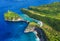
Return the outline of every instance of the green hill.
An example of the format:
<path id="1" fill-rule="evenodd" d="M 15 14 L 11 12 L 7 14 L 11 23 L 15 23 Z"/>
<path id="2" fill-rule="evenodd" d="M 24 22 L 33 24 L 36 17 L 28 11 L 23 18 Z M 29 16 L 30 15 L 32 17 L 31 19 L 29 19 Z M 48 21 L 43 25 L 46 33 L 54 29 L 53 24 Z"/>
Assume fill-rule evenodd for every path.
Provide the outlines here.
<path id="1" fill-rule="evenodd" d="M 8 12 L 4 14 L 4 17 L 6 21 L 14 21 L 12 20 L 16 21 L 20 21 L 17 19 L 22 19 L 19 15 L 14 12 L 8 11 Z"/>
<path id="2" fill-rule="evenodd" d="M 32 6 L 27 9 L 23 8 L 22 11 L 23 12 L 32 18 L 42 21 L 44 24 L 45 25 L 41 28 L 45 31 L 47 38 L 48 36 L 48 41 L 60 41 L 60 2 L 58 2 L 54 3 L 45 5 L 37 6 L 36 7 Z"/>

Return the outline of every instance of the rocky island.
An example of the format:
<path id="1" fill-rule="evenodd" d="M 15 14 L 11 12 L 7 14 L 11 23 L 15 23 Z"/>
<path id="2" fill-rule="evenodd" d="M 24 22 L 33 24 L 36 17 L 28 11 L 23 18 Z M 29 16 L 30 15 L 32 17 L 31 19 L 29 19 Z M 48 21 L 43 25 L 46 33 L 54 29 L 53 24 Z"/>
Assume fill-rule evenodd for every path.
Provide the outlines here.
<path id="1" fill-rule="evenodd" d="M 19 15 L 14 12 L 8 10 L 8 12 L 4 14 L 5 21 L 18 21 L 23 20 Z"/>

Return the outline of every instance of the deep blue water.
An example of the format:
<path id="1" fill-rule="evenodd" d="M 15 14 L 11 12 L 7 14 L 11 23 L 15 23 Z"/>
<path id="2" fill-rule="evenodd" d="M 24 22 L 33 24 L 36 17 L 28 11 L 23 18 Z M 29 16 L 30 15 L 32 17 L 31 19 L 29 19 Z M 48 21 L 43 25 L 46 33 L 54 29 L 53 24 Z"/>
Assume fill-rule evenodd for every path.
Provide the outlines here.
<path id="1" fill-rule="evenodd" d="M 5 12 L 7 12 L 8 10 L 10 10 L 19 14 L 19 15 L 21 15 L 21 17 L 23 17 L 24 18 L 24 14 L 20 11 L 21 8 L 26 8 L 30 6 L 39 6 L 39 5 L 43 5 L 43 4 L 49 4 L 53 2 L 60 1 L 60 0 L 0 0 L 0 41 L 3 41 L 5 39 L 9 37 L 11 37 L 17 34 L 17 33 L 23 36 L 22 37 L 24 37 L 25 40 L 28 41 L 26 37 L 28 37 L 25 34 L 23 34 L 24 29 L 27 27 L 28 23 L 25 22 L 15 22 L 14 24 L 13 22 L 9 22 L 8 23 L 4 21 L 4 16 L 3 16 Z M 20 41 L 24 41 L 24 40 L 20 40 Z M 8 41 L 7 39 L 6 41 Z M 10 40 L 11 41 L 12 39 Z M 18 41 L 18 40 L 15 40 Z M 25 17 L 27 17 L 25 16 Z M 29 18 L 28 19 L 29 20 Z M 20 29 L 18 30 L 18 29 Z M 9 36 L 9 35 L 11 35 Z M 23 14 L 23 15 L 22 15 Z M 23 34 L 23 35 L 22 35 Z M 34 34 L 33 34 L 34 35 Z M 17 35 L 18 36 L 18 35 Z M 26 37 L 25 37 L 26 36 Z M 26 38 L 26 39 L 25 38 Z M 14 40 L 14 39 L 13 40 Z M 35 40 L 34 40 L 35 41 Z"/>
<path id="2" fill-rule="evenodd" d="M 9 38 L 15 37 L 16 39 L 16 37 L 20 37 L 20 35 L 24 34 L 24 31 L 27 26 L 28 26 L 28 22 L 24 21 L 12 22 L 10 22 L 6 21 L 6 25 L 3 24 L 3 27 L 0 27 L 0 39 L 2 39 L 3 40 Z M 2 40 L 0 40 L 0 41 L 1 41 Z"/>

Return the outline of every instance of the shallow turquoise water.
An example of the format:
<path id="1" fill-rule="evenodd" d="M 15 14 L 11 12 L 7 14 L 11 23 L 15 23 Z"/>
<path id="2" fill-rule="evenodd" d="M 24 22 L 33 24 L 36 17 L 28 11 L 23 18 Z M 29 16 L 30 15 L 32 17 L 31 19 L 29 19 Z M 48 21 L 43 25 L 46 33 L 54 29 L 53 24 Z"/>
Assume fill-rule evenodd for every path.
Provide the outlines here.
<path id="1" fill-rule="evenodd" d="M 31 22 L 36 22 L 36 24 L 39 20 L 34 19 L 29 17 L 29 16 L 25 14 L 21 14 L 20 16 L 26 21 Z"/>

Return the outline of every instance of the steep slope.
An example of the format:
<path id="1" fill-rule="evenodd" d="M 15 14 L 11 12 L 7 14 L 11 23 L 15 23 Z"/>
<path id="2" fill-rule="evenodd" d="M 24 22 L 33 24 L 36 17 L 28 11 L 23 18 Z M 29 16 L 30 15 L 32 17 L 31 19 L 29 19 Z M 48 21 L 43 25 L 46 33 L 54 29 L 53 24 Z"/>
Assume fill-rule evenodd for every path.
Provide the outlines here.
<path id="1" fill-rule="evenodd" d="M 44 24 L 44 26 L 42 28 L 45 32 L 48 38 L 48 41 L 60 41 L 60 2 L 57 2 L 52 4 L 39 6 L 36 7 L 32 6 L 27 9 L 24 9 L 23 7 L 22 12 L 23 12 L 32 18 L 42 21 Z"/>

